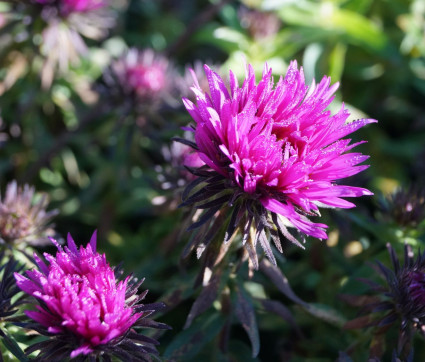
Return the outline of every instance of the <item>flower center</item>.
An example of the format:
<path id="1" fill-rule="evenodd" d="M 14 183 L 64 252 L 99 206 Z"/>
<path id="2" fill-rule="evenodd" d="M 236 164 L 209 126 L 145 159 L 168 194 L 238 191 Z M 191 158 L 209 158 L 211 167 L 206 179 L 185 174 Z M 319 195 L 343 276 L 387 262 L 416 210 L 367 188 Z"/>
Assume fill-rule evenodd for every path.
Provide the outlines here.
<path id="1" fill-rule="evenodd" d="M 0 237 L 6 242 L 12 242 L 16 240 L 20 239 L 28 235 L 31 227 L 31 219 L 22 213 L 17 210 L 0 210 Z"/>
<path id="2" fill-rule="evenodd" d="M 140 94 L 144 95 L 148 95 L 152 92 L 157 92 L 161 91 L 164 87 L 165 83 L 165 76 L 163 70 L 156 66 L 147 67 L 140 65 L 131 68 L 127 71 L 127 75 L 130 86 L 136 90 Z"/>

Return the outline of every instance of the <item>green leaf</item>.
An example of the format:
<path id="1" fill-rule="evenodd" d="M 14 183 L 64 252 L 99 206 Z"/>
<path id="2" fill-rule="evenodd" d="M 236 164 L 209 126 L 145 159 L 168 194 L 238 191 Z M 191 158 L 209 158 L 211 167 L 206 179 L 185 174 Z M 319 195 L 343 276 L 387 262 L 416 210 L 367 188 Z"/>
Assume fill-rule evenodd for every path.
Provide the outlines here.
<path id="1" fill-rule="evenodd" d="M 308 312 L 314 316 L 339 327 L 343 326 L 346 322 L 346 319 L 336 310 L 329 306 L 317 303 L 309 303 L 305 308 Z"/>
<path id="2" fill-rule="evenodd" d="M 306 48 L 304 52 L 303 59 L 303 67 L 305 75 L 306 83 L 309 84 L 311 83 L 313 79 L 317 78 L 316 75 L 316 70 L 317 64 L 319 60 L 323 53 L 324 48 L 322 44 L 318 43 L 310 43 Z"/>
<path id="3" fill-rule="evenodd" d="M 298 336 L 302 336 L 301 331 L 296 323 L 296 321 L 290 310 L 284 305 L 281 302 L 273 300 L 267 299 L 260 299 L 258 300 L 263 308 L 267 311 L 271 313 L 273 313 L 277 315 L 290 324 L 291 326 L 298 335 Z"/>
<path id="4" fill-rule="evenodd" d="M 355 12 L 339 9 L 335 9 L 329 18 L 330 26 L 333 30 L 338 31 L 338 30 L 344 32 L 349 38 L 351 43 L 356 43 L 359 45 L 369 46 L 377 50 L 383 49 L 387 43 L 387 39 L 384 33 L 373 23 L 370 20 Z"/>
<path id="5" fill-rule="evenodd" d="M 267 259 L 263 259 L 260 265 L 260 269 L 273 283 L 278 289 L 281 292 L 287 297 L 294 302 L 300 305 L 307 306 L 307 303 L 300 299 L 293 291 L 289 284 L 288 280 L 277 266 L 271 264 Z"/>
<path id="6" fill-rule="evenodd" d="M 374 23 L 365 17 L 353 11 L 342 9 L 330 2 L 323 2 L 319 4 L 312 2 L 301 2 L 300 4 L 285 6 L 280 9 L 278 13 L 285 22 L 292 25 L 296 25 L 313 29 L 316 31 L 323 30 L 328 33 L 327 37 L 323 39 L 327 41 L 330 36 L 339 40 L 343 39 L 348 43 L 364 46 L 371 48 L 378 51 L 383 49 L 387 43 L 387 37 Z"/>
<path id="7" fill-rule="evenodd" d="M 228 350 L 225 355 L 221 354 L 218 361 L 219 362 L 239 361 L 250 362 L 259 361 L 258 358 L 252 358 L 251 353 L 250 347 L 246 344 L 240 341 L 230 341 Z"/>
<path id="8" fill-rule="evenodd" d="M 12 338 L 4 331 L 2 331 L 6 334 L 0 339 L 5 347 L 16 357 L 17 357 L 20 362 L 25 362 L 29 361 L 22 349 L 21 349 L 16 341 Z"/>
<path id="9" fill-rule="evenodd" d="M 216 46 L 226 52 L 230 53 L 236 51 L 240 49 L 248 49 L 251 43 L 249 39 L 242 33 L 236 30 L 226 27 L 220 27 L 214 24 L 209 24 L 211 25 L 206 26 L 196 34 L 193 38 L 195 42 L 200 43 L 208 43 Z"/>
<path id="10" fill-rule="evenodd" d="M 201 351 L 202 347 L 214 338 L 219 332 L 224 324 L 225 321 L 221 315 L 216 312 L 212 312 L 208 314 L 206 313 L 201 316 L 187 329 L 178 334 L 174 340 L 169 345 L 165 351 L 164 356 L 166 358 L 180 360 L 187 360 L 195 356 Z"/>
<path id="11" fill-rule="evenodd" d="M 329 69 L 328 74 L 331 78 L 333 83 L 340 81 L 344 69 L 346 50 L 347 52 L 347 46 L 341 42 L 338 42 L 333 49 L 329 55 Z"/>

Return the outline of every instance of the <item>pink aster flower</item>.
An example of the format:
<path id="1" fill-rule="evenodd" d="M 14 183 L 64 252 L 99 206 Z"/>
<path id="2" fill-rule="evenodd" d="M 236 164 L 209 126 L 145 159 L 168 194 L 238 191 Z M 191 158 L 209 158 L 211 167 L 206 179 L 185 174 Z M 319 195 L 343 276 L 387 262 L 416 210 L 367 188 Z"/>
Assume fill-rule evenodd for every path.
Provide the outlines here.
<path id="1" fill-rule="evenodd" d="M 358 173 L 369 166 L 359 165 L 369 157 L 358 153 L 348 152 L 362 142 L 350 144 L 351 140 L 342 138 L 366 125 L 377 121 L 365 118 L 346 124 L 349 113 L 344 106 L 334 115 L 327 109 L 334 97 L 338 84 L 331 85 L 330 77 L 324 77 L 318 84 L 306 85 L 302 68 L 298 69 L 294 60 L 289 66 L 286 76 L 274 84 L 271 70 L 266 64 L 261 80 L 257 84 L 252 66 L 247 67 L 246 79 L 240 87 L 234 74 L 230 71 L 229 88 L 218 74 L 205 65 L 210 93 L 203 92 L 196 79 L 192 89 L 196 96 L 196 105 L 187 99 L 183 99 L 185 106 L 195 122 L 193 147 L 197 150 L 202 161 L 208 166 L 193 171 L 200 179 L 188 187 L 183 205 L 192 205 L 196 208 L 207 210 L 191 228 L 196 228 L 201 226 L 224 208 L 233 208 L 224 241 L 229 240 L 238 227 L 244 236 L 242 242 L 246 246 L 254 267 L 258 267 L 256 245 L 259 240 L 268 257 L 275 262 L 268 239 L 272 238 L 278 250 L 282 251 L 279 239 L 279 232 L 294 243 L 300 245 L 286 227 L 293 228 L 304 234 L 323 239 L 328 238 L 325 231 L 326 225 L 310 221 L 307 216 L 319 215 L 319 206 L 349 208 L 356 206 L 343 198 L 373 194 L 369 190 L 338 184 L 338 180 Z M 207 238 L 198 249 L 198 256 L 211 239 Z M 197 193 L 190 191 L 196 186 Z"/>
<path id="2" fill-rule="evenodd" d="M 112 64 L 110 77 L 122 90 L 125 94 L 135 96 L 136 100 L 147 105 L 153 102 L 156 103 L 163 101 L 169 94 L 172 87 L 172 68 L 170 63 L 167 58 L 155 52 L 151 49 L 139 50 L 133 48 Z"/>
<path id="3" fill-rule="evenodd" d="M 130 276 L 122 280 L 118 280 L 119 272 L 110 266 L 105 256 L 96 252 L 96 231 L 87 246 L 78 248 L 69 233 L 66 247 L 62 248 L 55 240 L 51 239 L 58 249 L 56 256 L 45 253 L 46 264 L 35 253 L 34 257 L 40 270 L 27 271 L 27 277 L 15 272 L 15 277 L 19 288 L 36 299 L 39 303 L 35 309 L 24 312 L 37 324 L 30 325 L 40 333 L 49 336 L 50 339 L 30 347 L 27 352 L 41 350 L 38 357 L 53 360 L 61 360 L 78 356 L 114 356 L 138 361 L 145 360 L 151 354 L 158 354 L 154 346 L 158 344 L 155 340 L 136 333 L 133 327 L 144 326 L 163 328 L 167 326 L 144 318 L 154 311 L 163 307 L 162 303 L 146 305 L 140 304 L 147 291 L 138 296 L 135 295 L 141 283 L 136 284 Z"/>

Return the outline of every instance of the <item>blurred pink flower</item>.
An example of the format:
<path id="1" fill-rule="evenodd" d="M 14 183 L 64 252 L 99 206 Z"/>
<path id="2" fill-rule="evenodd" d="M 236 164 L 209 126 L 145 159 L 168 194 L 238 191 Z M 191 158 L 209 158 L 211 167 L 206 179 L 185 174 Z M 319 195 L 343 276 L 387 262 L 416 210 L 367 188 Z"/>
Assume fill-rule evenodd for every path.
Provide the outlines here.
<path id="1" fill-rule="evenodd" d="M 35 68 L 40 74 L 43 88 L 49 88 L 59 72 L 63 74 L 69 70 L 70 64 L 78 65 L 83 56 L 87 54 L 88 49 L 83 39 L 87 38 L 97 40 L 105 37 L 110 29 L 115 24 L 116 12 L 111 6 L 111 0 L 24 0 L 13 2 L 7 13 L 8 18 L 13 19 L 11 33 L 19 32 L 21 39 L 29 41 L 28 45 L 32 50 L 25 53 L 24 59 L 29 56 L 28 64 L 41 64 L 37 61 L 32 61 L 41 55 L 43 59 L 41 69 Z M 35 43 L 31 42 L 33 38 L 39 40 Z M 35 52 L 34 45 L 40 48 Z"/>
<path id="2" fill-rule="evenodd" d="M 171 69 L 169 61 L 163 56 L 154 52 L 152 49 L 139 50 L 135 49 L 130 49 L 126 54 L 112 64 L 111 68 L 114 76 L 126 94 L 133 94 L 137 97 L 139 101 L 151 101 L 158 102 L 171 91 L 172 80 Z"/>
<path id="3" fill-rule="evenodd" d="M 7 185 L 5 194 L 3 198 L 0 197 L 0 244 L 3 242 L 10 244 L 29 244 L 36 245 L 48 243 L 48 236 L 53 236 L 53 230 L 48 225 L 51 220 L 58 212 L 57 210 L 47 211 L 48 199 L 47 194 L 42 194 L 37 200 L 34 188 L 26 184 L 23 188 L 18 186 L 16 181 L 13 181 Z"/>

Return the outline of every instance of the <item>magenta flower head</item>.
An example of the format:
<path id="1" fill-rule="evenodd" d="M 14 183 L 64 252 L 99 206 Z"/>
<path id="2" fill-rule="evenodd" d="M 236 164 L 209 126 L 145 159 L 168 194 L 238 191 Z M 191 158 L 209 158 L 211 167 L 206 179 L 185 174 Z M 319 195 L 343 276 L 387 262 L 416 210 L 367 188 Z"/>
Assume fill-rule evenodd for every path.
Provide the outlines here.
<path id="1" fill-rule="evenodd" d="M 240 87 L 234 74 L 230 71 L 229 88 L 219 75 L 205 65 L 205 70 L 209 83 L 210 93 L 203 92 L 196 79 L 193 88 L 197 100 L 195 104 L 187 99 L 183 99 L 185 106 L 195 122 L 193 129 L 195 142 L 190 143 L 208 167 L 192 170 L 199 178 L 193 183 L 188 185 L 183 204 L 206 210 L 191 228 L 197 228 L 224 212 L 230 217 L 224 239 L 228 242 L 238 227 L 242 232 L 242 242 L 246 247 L 254 267 L 258 267 L 256 245 L 259 240 L 268 257 L 275 262 L 269 242 L 270 237 L 281 252 L 279 232 L 295 244 L 301 245 L 287 229 L 292 228 L 306 235 L 322 239 L 328 238 L 325 231 L 326 225 L 310 221 L 307 216 L 319 215 L 319 206 L 349 208 L 356 206 L 343 198 L 371 195 L 370 191 L 337 183 L 339 179 L 354 175 L 368 167 L 360 164 L 369 157 L 358 153 L 349 153 L 350 150 L 362 142 L 350 144 L 350 139 L 342 138 L 366 125 L 377 121 L 366 118 L 346 124 L 350 112 L 343 106 L 334 116 L 327 108 L 333 100 L 338 84 L 330 85 L 330 77 L 324 77 L 318 85 L 306 86 L 302 68 L 298 69 L 294 60 L 288 68 L 287 74 L 274 85 L 271 69 L 266 65 L 260 83 L 256 83 L 252 66 L 247 67 L 246 79 Z M 211 238 L 195 238 L 204 244 L 197 248 L 199 254 Z"/>
<path id="2" fill-rule="evenodd" d="M 56 257 L 45 253 L 46 264 L 35 253 L 34 257 L 40 270 L 27 271 L 27 277 L 17 273 L 15 275 L 18 287 L 37 300 L 36 310 L 24 312 L 35 322 L 27 326 L 50 338 L 27 348 L 27 354 L 40 349 L 38 357 L 44 360 L 64 360 L 77 357 L 82 360 L 98 357 L 108 361 L 114 356 L 126 361 L 142 361 L 149 360 L 149 356 L 157 354 L 156 347 L 157 341 L 136 332 L 134 328 L 141 327 L 168 328 L 169 327 L 146 318 L 153 312 L 165 306 L 161 303 L 144 305 L 140 303 L 148 291 L 135 295 L 141 283 L 137 283 L 129 276 L 123 280 L 117 280 L 120 272 L 109 265 L 105 256 L 96 252 L 96 231 L 87 246 L 78 248 L 69 234 L 66 247 L 62 248 L 55 240 L 51 239 L 58 249 Z"/>

